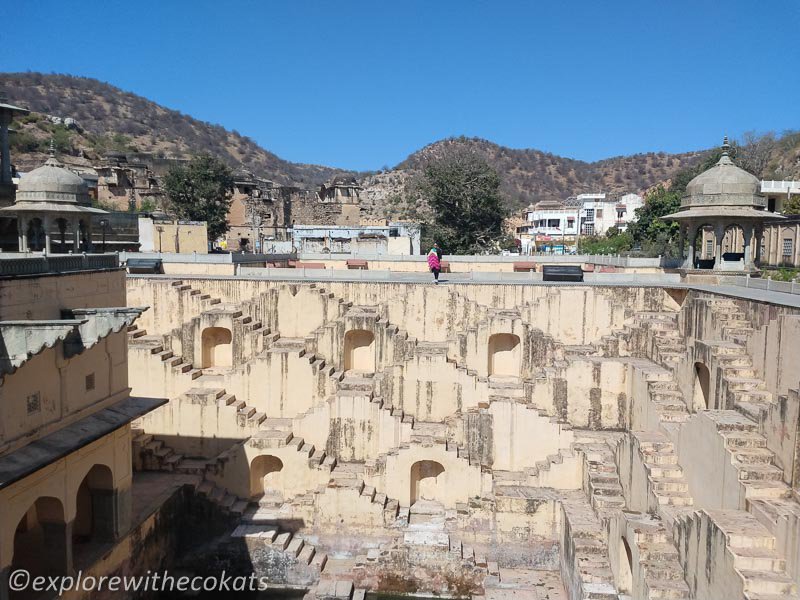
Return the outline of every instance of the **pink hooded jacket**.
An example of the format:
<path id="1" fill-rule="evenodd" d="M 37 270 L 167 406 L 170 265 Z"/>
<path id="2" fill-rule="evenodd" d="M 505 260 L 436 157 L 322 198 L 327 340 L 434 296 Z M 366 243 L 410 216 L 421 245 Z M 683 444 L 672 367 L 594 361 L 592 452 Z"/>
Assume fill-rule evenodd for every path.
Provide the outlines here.
<path id="1" fill-rule="evenodd" d="M 427 260 L 430 270 L 440 269 L 440 261 L 437 254 L 435 250 L 432 249 L 427 256 Z"/>

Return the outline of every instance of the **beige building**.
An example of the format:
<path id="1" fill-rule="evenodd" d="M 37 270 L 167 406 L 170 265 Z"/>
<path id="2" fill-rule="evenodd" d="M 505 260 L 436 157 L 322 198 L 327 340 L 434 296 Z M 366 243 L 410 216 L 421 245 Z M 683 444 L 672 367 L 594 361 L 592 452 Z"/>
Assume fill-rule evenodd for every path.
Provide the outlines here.
<path id="1" fill-rule="evenodd" d="M 125 333 L 143 309 L 126 307 L 124 276 L 113 255 L 91 255 L 82 257 L 0 259 L 0 272 L 13 274 L 0 276 L 0 379 L 0 571 L 2 578 L 0 597 L 7 598 L 8 575 L 22 568 L 34 575 L 74 574 L 78 569 L 90 569 L 100 555 L 120 541 L 132 528 L 131 421 L 157 406 L 161 401 L 130 397 Z"/>
<path id="2" fill-rule="evenodd" d="M 165 216 L 143 215 L 138 218 L 139 252 L 186 253 L 207 254 L 209 249 L 207 226 L 206 222 L 189 221 L 173 219 Z"/>

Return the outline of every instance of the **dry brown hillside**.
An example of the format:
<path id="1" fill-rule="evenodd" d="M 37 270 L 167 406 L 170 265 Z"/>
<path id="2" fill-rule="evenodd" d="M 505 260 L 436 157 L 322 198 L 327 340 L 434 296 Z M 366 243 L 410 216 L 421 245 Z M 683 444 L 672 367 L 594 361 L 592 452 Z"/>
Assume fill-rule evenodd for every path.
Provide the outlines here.
<path id="1" fill-rule="evenodd" d="M 17 131 L 12 137 L 15 164 L 23 171 L 43 162 L 50 139 L 55 139 L 61 153 L 84 155 L 90 162 L 110 151 L 150 152 L 169 157 L 184 157 L 201 152 L 211 152 L 235 167 L 243 166 L 257 175 L 285 184 L 311 188 L 344 171 L 330 167 L 289 162 L 262 148 L 249 138 L 220 126 L 203 122 L 97 80 L 73 76 L 32 73 L 0 74 L 0 89 L 10 101 L 37 112 L 13 124 Z M 377 217 L 389 216 L 393 212 L 388 202 L 401 192 L 409 178 L 419 173 L 428 160 L 453 149 L 466 149 L 484 157 L 501 174 L 503 191 L 511 209 L 518 209 L 540 199 L 561 199 L 584 192 L 599 191 L 615 193 L 642 192 L 660 183 L 667 182 L 679 171 L 701 162 L 707 150 L 679 154 L 653 153 L 615 157 L 590 163 L 563 157 L 533 149 L 510 149 L 482 139 L 462 137 L 438 141 L 419 150 L 393 169 L 379 173 L 360 173 L 370 204 L 369 211 Z M 800 179 L 800 133 L 787 133 L 782 136 L 746 136 L 739 148 L 740 156 L 760 178 Z M 54 125 L 45 115 L 74 119 L 78 126 L 75 130 Z"/>
<path id="2" fill-rule="evenodd" d="M 668 180 L 678 171 L 694 165 L 703 158 L 705 151 L 677 154 L 653 153 L 611 158 L 592 163 L 571 159 L 532 149 L 510 149 L 482 139 L 461 137 L 436 142 L 411 155 L 394 170 L 371 177 L 365 181 L 368 192 L 377 198 L 397 193 L 405 180 L 422 169 L 426 162 L 448 152 L 458 149 L 467 150 L 483 157 L 502 175 L 502 187 L 511 208 L 519 208 L 541 199 L 562 199 L 584 192 L 609 192 L 613 193 L 642 192 L 657 184 Z"/>
<path id="3" fill-rule="evenodd" d="M 74 119 L 80 129 L 65 131 L 52 128 L 46 119 L 37 119 L 35 115 L 17 124 L 15 163 L 21 168 L 29 168 L 27 162 L 38 163 L 41 159 L 39 151 L 44 150 L 55 132 L 61 150 L 71 154 L 81 151 L 90 159 L 110 151 L 128 151 L 151 152 L 170 157 L 184 157 L 204 151 L 213 153 L 235 167 L 243 166 L 256 174 L 283 183 L 313 188 L 342 170 L 323 166 L 293 163 L 282 159 L 262 148 L 249 138 L 214 124 L 203 122 L 97 80 L 75 76 L 32 73 L 0 74 L 0 88 L 11 102 L 41 114 Z"/>

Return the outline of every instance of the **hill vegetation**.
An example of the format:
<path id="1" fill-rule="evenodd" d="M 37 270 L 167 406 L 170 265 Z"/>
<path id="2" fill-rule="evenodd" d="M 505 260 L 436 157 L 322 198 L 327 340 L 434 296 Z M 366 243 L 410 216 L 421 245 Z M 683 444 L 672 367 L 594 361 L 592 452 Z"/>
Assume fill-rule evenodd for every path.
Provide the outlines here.
<path id="1" fill-rule="evenodd" d="M 39 153 L 46 151 L 50 138 L 54 137 L 60 153 L 81 154 L 91 159 L 99 157 L 109 151 L 152 153 L 161 157 L 187 158 L 204 153 L 215 155 L 234 168 L 244 167 L 254 173 L 286 185 L 314 187 L 329 179 L 332 175 L 346 171 L 330 167 L 289 162 L 262 148 L 250 138 L 217 125 L 201 121 L 95 79 L 63 75 L 32 73 L 0 74 L 0 91 L 4 91 L 10 102 L 39 113 L 30 115 L 17 124 L 17 132 L 14 136 L 15 162 L 28 168 L 28 161 L 40 162 Z M 44 115 L 75 119 L 76 127 L 71 129 L 51 123 Z"/>
<path id="2" fill-rule="evenodd" d="M 661 186 L 668 190 L 671 179 L 700 165 L 713 151 L 695 151 L 676 154 L 652 153 L 620 156 L 594 162 L 576 160 L 533 149 L 512 149 L 478 138 L 452 138 L 436 142 L 418 150 L 394 168 L 370 173 L 356 173 L 330 167 L 289 162 L 260 147 L 250 137 L 169 109 L 137 95 L 93 79 L 64 75 L 33 73 L 0 74 L 0 88 L 11 102 L 35 111 L 15 123 L 12 139 L 15 164 L 24 171 L 43 163 L 51 138 L 60 153 L 85 157 L 90 163 L 109 152 L 144 152 L 160 157 L 189 158 L 202 154 L 211 154 L 235 169 L 242 168 L 281 184 L 313 189 L 336 174 L 354 174 L 363 181 L 366 212 L 378 218 L 415 218 L 424 207 L 425 199 L 419 196 L 418 181 L 431 161 L 457 153 L 470 154 L 487 163 L 499 175 L 503 208 L 513 212 L 539 200 L 561 200 L 580 193 L 602 191 L 613 194 L 631 192 L 646 193 Z M 764 179 L 800 179 L 800 132 L 789 132 L 782 135 L 746 135 L 739 143 L 739 163 Z M 70 127 L 52 122 L 49 115 L 76 121 Z"/>

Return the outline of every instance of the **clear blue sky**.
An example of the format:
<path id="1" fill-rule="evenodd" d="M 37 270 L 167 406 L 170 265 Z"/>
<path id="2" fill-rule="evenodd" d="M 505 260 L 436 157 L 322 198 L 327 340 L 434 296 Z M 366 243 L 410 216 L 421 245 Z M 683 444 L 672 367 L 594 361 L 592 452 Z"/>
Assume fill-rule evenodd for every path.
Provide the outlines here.
<path id="1" fill-rule="evenodd" d="M 540 149 L 586 161 L 643 151 L 680 151 L 716 146 L 724 133 L 736 137 L 749 130 L 778 131 L 800 127 L 800 0 L 718 0 L 444 1 L 335 1 L 143 0 L 70 2 L 25 0 L 4 5 L 0 41 L 0 71 L 43 71 L 95 77 L 193 116 L 242 132 L 285 159 L 357 169 L 374 169 L 395 164 L 423 145 L 451 135 L 479 136 L 507 146 Z"/>

